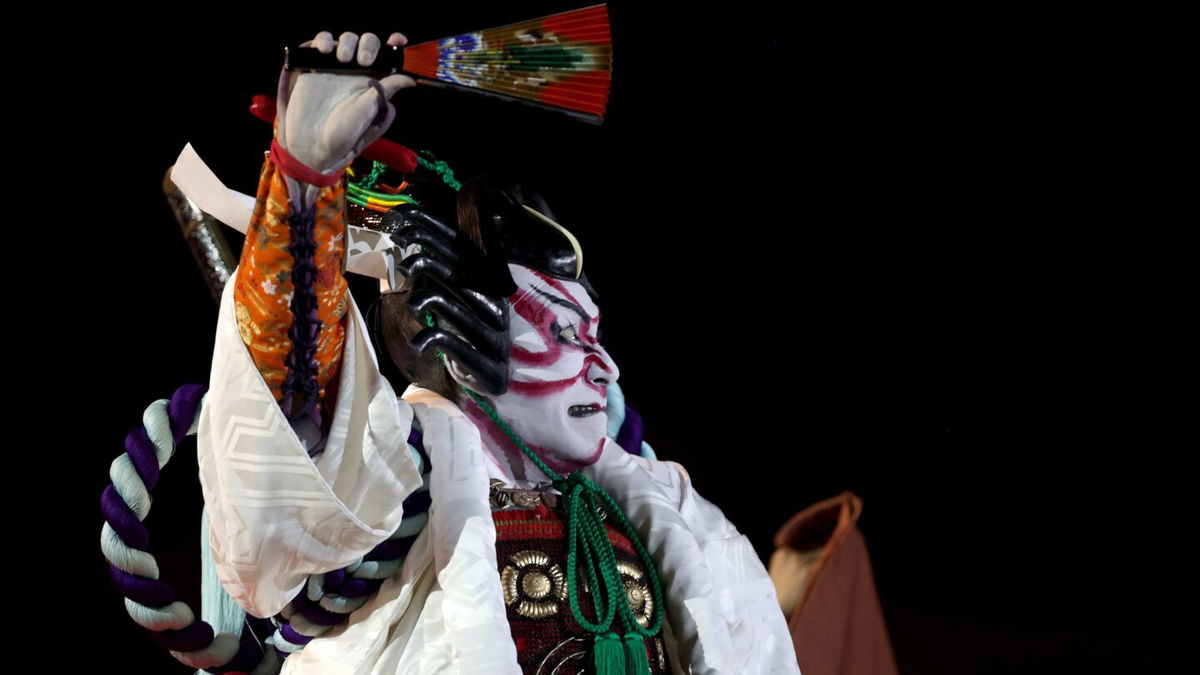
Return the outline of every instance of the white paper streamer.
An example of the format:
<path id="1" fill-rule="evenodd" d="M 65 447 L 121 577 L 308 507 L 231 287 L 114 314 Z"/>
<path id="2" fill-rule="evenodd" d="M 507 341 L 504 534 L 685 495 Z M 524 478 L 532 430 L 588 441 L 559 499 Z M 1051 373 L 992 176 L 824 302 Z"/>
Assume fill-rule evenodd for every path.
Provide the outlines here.
<path id="1" fill-rule="evenodd" d="M 171 170 L 170 177 L 179 190 L 199 208 L 223 223 L 245 234 L 248 228 L 256 198 L 225 186 L 188 142 L 184 147 Z M 400 254 L 388 235 L 368 228 L 347 226 L 348 240 L 346 244 L 346 271 L 385 281 L 390 288 L 398 288 L 404 279 L 394 268 Z"/>

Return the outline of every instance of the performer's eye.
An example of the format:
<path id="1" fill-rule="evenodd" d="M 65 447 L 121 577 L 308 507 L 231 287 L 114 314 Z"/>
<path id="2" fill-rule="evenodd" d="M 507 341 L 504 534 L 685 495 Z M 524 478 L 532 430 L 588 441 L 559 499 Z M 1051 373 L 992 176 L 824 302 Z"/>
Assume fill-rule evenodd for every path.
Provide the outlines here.
<path id="1" fill-rule="evenodd" d="M 579 342 L 579 337 L 577 331 L 576 326 L 572 324 L 568 324 L 563 327 L 560 333 L 560 337 L 571 342 Z"/>

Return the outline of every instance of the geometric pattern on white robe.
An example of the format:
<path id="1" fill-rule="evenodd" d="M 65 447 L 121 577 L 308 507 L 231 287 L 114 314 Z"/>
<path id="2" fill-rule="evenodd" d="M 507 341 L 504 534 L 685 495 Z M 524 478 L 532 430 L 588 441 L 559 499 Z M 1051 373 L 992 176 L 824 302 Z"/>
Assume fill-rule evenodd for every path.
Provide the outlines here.
<path id="1" fill-rule="evenodd" d="M 238 331 L 233 295 L 237 269 L 222 294 L 208 391 L 197 427 L 197 449 L 200 478 L 210 525 L 210 541 L 222 585 L 234 600 L 255 617 L 276 615 L 299 591 L 309 575 L 345 567 L 386 539 L 400 525 L 402 499 L 422 485 L 421 476 L 405 445 L 412 418 L 411 407 L 397 398 L 379 371 L 361 316 L 352 302 L 341 369 L 339 394 L 329 437 L 316 461 L 311 459 L 267 387 Z"/>

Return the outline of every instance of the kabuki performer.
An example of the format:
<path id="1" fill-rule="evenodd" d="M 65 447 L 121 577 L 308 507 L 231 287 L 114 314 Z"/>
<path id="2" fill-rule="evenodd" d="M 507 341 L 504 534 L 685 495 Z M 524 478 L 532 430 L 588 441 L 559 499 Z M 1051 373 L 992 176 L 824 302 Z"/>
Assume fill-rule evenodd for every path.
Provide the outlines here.
<path id="1" fill-rule="evenodd" d="M 681 464 L 655 459 L 617 385 L 620 371 L 599 341 L 600 313 L 577 240 L 537 194 L 518 182 L 483 176 L 464 182 L 440 210 L 433 199 L 396 205 L 380 225 L 398 252 L 394 286 L 384 283 L 374 318 L 389 357 L 412 384 L 400 396 L 382 375 L 368 325 L 346 285 L 346 169 L 394 120 L 392 95 L 416 83 L 403 73 L 384 77 L 284 69 L 279 83 L 273 143 L 262 165 L 255 206 L 239 262 L 222 293 L 209 387 L 179 394 L 166 407 L 171 423 L 145 428 L 150 459 L 194 430 L 205 504 L 210 579 L 202 623 L 163 587 L 142 542 L 140 491 L 157 481 L 157 465 L 134 451 L 114 464 L 114 488 L 105 493 L 105 549 L 131 614 L 180 660 L 203 671 L 339 675 L 555 673 L 799 673 L 796 654 L 774 587 L 752 546 L 713 504 L 697 494 Z M 369 66 L 383 46 L 374 34 L 322 34 L 301 46 Z M 385 44 L 403 45 L 407 38 L 394 32 Z"/>

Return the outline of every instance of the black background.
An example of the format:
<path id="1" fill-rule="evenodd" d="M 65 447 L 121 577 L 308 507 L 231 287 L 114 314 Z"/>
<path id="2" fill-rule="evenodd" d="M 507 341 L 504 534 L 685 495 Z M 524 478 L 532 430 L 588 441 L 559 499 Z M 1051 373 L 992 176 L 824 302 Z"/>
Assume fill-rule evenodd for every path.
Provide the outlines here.
<path id="1" fill-rule="evenodd" d="M 1066 8 L 791 11 L 749 1 L 721 7 L 614 2 L 614 90 L 603 127 L 469 95 L 421 88 L 399 92 L 390 139 L 436 152 L 465 177 L 498 165 L 541 179 L 557 216 L 580 236 L 604 314 L 606 342 L 660 457 L 686 465 L 699 491 L 722 508 L 766 560 L 774 531 L 787 517 L 814 501 L 851 489 L 865 500 L 861 520 L 900 669 L 903 673 L 1162 672 L 1178 670 L 1197 629 L 1194 576 L 1183 543 L 1194 526 L 1187 444 L 1171 430 L 1190 417 L 1182 331 L 1195 300 L 1183 301 L 1186 218 L 1167 204 L 1183 188 L 1180 80 L 1167 16 Z M 19 402 L 13 428 L 38 430 L 11 450 L 22 460 L 14 487 L 37 544 L 12 559 L 50 585 L 51 602 L 31 580 L 34 625 L 65 651 L 17 647 L 19 663 L 111 666 L 126 672 L 186 672 L 129 620 L 108 582 L 98 544 L 98 503 L 108 465 L 147 404 L 187 382 L 207 382 L 216 311 L 161 195 L 161 177 L 187 141 L 232 188 L 252 194 L 271 129 L 245 111 L 252 94 L 274 94 L 282 45 L 329 31 L 405 31 L 413 42 L 581 6 L 573 2 L 324 8 L 225 9 L 173 15 L 83 9 L 22 32 L 30 68 L 9 101 L 37 125 L 17 135 L 10 161 L 22 204 L 14 223 L 27 271 L 13 306 L 34 310 L 14 327 L 43 354 L 10 353 Z M 197 596 L 200 494 L 190 442 L 165 471 L 148 524 L 165 575 L 187 598 Z"/>

